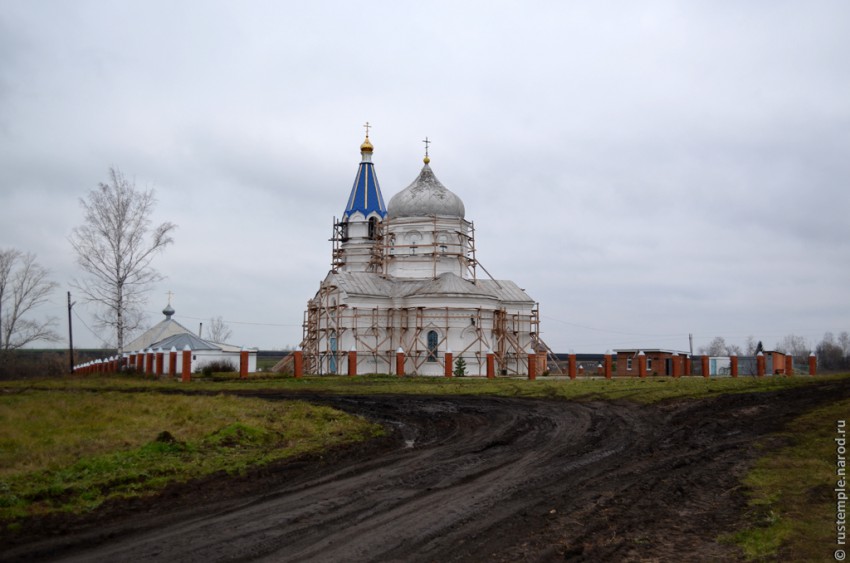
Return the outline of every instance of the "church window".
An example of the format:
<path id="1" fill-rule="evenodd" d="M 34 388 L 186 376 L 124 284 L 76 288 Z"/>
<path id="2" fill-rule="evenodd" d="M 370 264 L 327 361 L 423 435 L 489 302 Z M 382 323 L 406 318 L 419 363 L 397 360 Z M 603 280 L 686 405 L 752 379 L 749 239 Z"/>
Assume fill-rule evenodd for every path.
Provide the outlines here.
<path id="1" fill-rule="evenodd" d="M 371 217 L 368 223 L 368 238 L 371 240 L 375 240 L 377 233 L 377 218 Z"/>
<path id="2" fill-rule="evenodd" d="M 341 230 L 341 241 L 344 242 L 348 241 L 349 237 L 348 232 L 348 223 L 347 221 L 342 223 Z"/>
<path id="3" fill-rule="evenodd" d="M 428 354 L 427 361 L 430 362 L 436 362 L 438 353 L 438 335 L 436 331 L 430 330 L 427 335 Z"/>
<path id="4" fill-rule="evenodd" d="M 441 253 L 446 253 L 447 251 L 447 246 L 448 238 L 446 234 L 440 234 L 438 237 L 439 248 Z"/>

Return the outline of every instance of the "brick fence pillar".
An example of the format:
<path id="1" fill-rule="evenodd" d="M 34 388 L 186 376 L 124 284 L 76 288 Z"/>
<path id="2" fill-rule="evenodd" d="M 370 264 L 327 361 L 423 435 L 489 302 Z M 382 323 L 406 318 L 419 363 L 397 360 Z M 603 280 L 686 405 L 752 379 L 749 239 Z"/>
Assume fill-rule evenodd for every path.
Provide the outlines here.
<path id="1" fill-rule="evenodd" d="M 688 355 L 686 355 L 684 359 L 684 368 L 683 375 L 688 376 L 693 375 L 692 370 L 692 358 Z"/>
<path id="2" fill-rule="evenodd" d="M 404 370 L 405 359 L 403 350 L 399 347 L 396 353 L 396 374 L 400 377 L 405 375 Z"/>
<path id="3" fill-rule="evenodd" d="M 191 372 L 192 352 L 190 348 L 187 343 L 182 352 L 182 358 L 181 381 L 187 383 L 191 381 Z"/>
<path id="4" fill-rule="evenodd" d="M 606 379 L 612 379 L 612 354 L 605 354 L 603 358 L 603 368 L 604 374 Z"/>
<path id="5" fill-rule="evenodd" d="M 352 377 L 357 375 L 357 350 L 353 347 L 348 353 L 348 376 Z"/>
<path id="6" fill-rule="evenodd" d="M 785 357 L 785 371 L 786 375 L 791 376 L 794 374 L 793 361 L 793 356 L 789 355 Z"/>
<path id="7" fill-rule="evenodd" d="M 169 377 L 176 377 L 177 371 L 177 351 L 173 345 L 169 353 L 168 371 Z"/>
<path id="8" fill-rule="evenodd" d="M 155 372 L 157 376 L 164 374 L 164 353 L 162 349 L 163 348 L 159 348 L 156 353 L 156 372 Z"/>
<path id="9" fill-rule="evenodd" d="M 671 358 L 671 374 L 673 378 L 679 378 L 681 375 L 682 360 L 680 356 L 674 354 Z"/>
<path id="10" fill-rule="evenodd" d="M 533 351 L 527 355 L 528 367 L 528 380 L 536 380 L 537 355 Z"/>
<path id="11" fill-rule="evenodd" d="M 737 355 L 730 355 L 730 373 L 733 378 L 737 378 L 739 374 L 738 371 L 738 359 Z"/>
<path id="12" fill-rule="evenodd" d="M 710 365 L 709 356 L 703 355 L 701 358 L 701 368 L 702 374 L 704 378 L 710 378 Z"/>
<path id="13" fill-rule="evenodd" d="M 494 353 L 489 349 L 486 358 L 486 373 L 488 379 L 495 379 L 495 358 Z"/>
<path id="14" fill-rule="evenodd" d="M 576 377 L 577 366 L 576 355 L 571 352 L 568 356 L 568 374 L 571 380 L 574 380 Z"/>
<path id="15" fill-rule="evenodd" d="M 244 349 L 240 349 L 240 378 L 247 378 L 249 365 L 249 352 Z"/>
<path id="16" fill-rule="evenodd" d="M 816 375 L 817 367 L 817 359 L 814 353 L 810 353 L 808 360 L 809 371 L 809 375 L 812 376 Z"/>
<path id="17" fill-rule="evenodd" d="M 447 350 L 445 354 L 445 362 L 444 377 L 451 378 L 453 374 L 453 354 L 451 350 Z"/>
<path id="18" fill-rule="evenodd" d="M 647 375 L 646 360 L 646 356 L 644 352 L 640 351 L 638 355 L 638 374 L 640 378 L 645 378 Z"/>
<path id="19" fill-rule="evenodd" d="M 303 375 L 303 351 L 297 350 L 293 352 L 293 372 L 295 378 L 301 378 Z"/>
<path id="20" fill-rule="evenodd" d="M 762 378 L 765 374 L 765 358 L 763 353 L 759 352 L 757 356 L 757 376 Z"/>
<path id="21" fill-rule="evenodd" d="M 153 350 L 149 348 L 145 355 L 145 374 L 152 375 L 154 371 L 154 354 Z"/>

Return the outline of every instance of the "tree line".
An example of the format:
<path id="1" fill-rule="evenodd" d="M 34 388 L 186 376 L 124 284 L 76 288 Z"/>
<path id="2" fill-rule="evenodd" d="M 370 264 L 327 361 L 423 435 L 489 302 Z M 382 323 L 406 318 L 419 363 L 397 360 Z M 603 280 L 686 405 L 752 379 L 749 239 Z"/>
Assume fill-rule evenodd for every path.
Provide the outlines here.
<path id="1" fill-rule="evenodd" d="M 820 342 L 812 349 L 804 337 L 793 334 L 787 335 L 775 344 L 773 350 L 797 357 L 809 356 L 813 351 L 817 357 L 820 368 L 826 370 L 843 370 L 850 369 L 850 334 L 846 331 L 842 331 L 837 337 L 831 332 L 826 332 Z M 699 355 L 720 356 L 752 356 L 766 349 L 761 340 L 757 341 L 752 335 L 748 337 L 744 348 L 734 344 L 727 344 L 724 338 L 717 336 L 707 346 L 703 346 L 698 349 Z"/>

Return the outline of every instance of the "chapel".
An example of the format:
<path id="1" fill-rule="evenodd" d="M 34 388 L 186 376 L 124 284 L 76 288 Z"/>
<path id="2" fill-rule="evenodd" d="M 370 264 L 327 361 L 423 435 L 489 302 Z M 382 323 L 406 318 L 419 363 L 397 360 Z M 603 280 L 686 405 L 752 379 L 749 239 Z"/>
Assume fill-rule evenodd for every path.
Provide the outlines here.
<path id="1" fill-rule="evenodd" d="M 397 353 L 404 353 L 404 374 L 445 375 L 448 353 L 453 367 L 460 357 L 467 375 L 484 375 L 488 353 L 493 354 L 498 375 L 527 374 L 529 352 L 547 350 L 539 335 L 539 305 L 513 281 L 492 279 L 475 258 L 474 223 L 467 219 L 463 200 L 439 181 L 431 166 L 427 138 L 424 164 L 413 182 L 385 203 L 372 160 L 374 151 L 367 125 L 366 137 L 360 148 L 361 160 L 341 219 L 334 218 L 331 268 L 304 312 L 302 351 L 308 374 L 349 374 L 349 351 L 356 351 L 357 373 L 395 374 Z M 479 268 L 487 275 L 486 279 L 479 277 Z M 539 355 L 545 367 L 546 353 Z"/>
<path id="2" fill-rule="evenodd" d="M 167 353 L 171 351 L 182 351 L 187 349 L 192 351 L 191 362 L 191 370 L 201 369 L 209 364 L 227 362 L 237 369 L 240 365 L 240 355 L 244 348 L 240 346 L 203 339 L 174 319 L 175 312 L 170 297 L 168 303 L 162 312 L 165 318 L 125 345 L 124 350 L 127 354 L 141 355 L 153 353 Z M 257 360 L 257 349 L 249 349 L 248 354 L 248 372 L 256 372 Z"/>

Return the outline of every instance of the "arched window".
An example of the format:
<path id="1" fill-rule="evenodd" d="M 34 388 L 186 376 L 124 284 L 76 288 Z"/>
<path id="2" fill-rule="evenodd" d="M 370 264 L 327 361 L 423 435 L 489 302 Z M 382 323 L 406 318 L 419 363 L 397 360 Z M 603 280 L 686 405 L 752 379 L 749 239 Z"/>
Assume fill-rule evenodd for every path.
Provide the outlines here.
<path id="1" fill-rule="evenodd" d="M 438 346 L 438 342 L 439 338 L 436 331 L 430 330 L 427 335 L 428 355 L 427 362 L 437 362 Z"/>
<path id="2" fill-rule="evenodd" d="M 371 217 L 368 223 L 368 238 L 371 240 L 375 240 L 377 233 L 377 218 Z"/>

